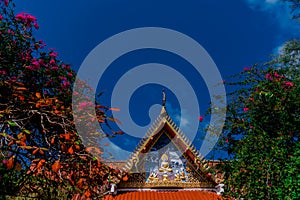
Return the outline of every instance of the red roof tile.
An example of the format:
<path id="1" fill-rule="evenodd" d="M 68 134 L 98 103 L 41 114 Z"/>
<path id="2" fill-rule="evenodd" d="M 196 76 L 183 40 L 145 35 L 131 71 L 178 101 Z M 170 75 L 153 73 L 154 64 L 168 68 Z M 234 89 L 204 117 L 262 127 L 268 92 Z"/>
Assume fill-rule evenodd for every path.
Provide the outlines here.
<path id="1" fill-rule="evenodd" d="M 135 192 L 131 192 L 119 193 L 118 195 L 114 196 L 110 195 L 106 195 L 103 200 L 218 200 L 223 198 L 221 196 L 216 194 L 216 193 L 204 191 L 163 191 L 165 192 L 157 191 L 133 191 Z"/>

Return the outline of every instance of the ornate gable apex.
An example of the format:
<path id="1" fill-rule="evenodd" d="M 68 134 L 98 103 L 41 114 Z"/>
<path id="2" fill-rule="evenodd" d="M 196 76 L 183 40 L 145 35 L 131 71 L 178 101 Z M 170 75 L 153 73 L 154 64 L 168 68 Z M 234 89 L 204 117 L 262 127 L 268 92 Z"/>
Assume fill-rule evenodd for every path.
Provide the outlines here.
<path id="1" fill-rule="evenodd" d="M 149 129 L 134 151 L 129 159 L 125 165 L 124 164 L 123 170 L 135 174 L 144 174 L 145 178 L 140 178 L 139 182 L 144 184 L 139 184 L 121 183 L 121 187 L 131 187 L 135 185 L 140 185 L 137 187 L 160 187 L 175 186 L 193 188 L 213 188 L 218 185 L 221 181 L 217 174 L 212 175 L 208 171 L 210 167 L 210 162 L 204 159 L 204 158 L 196 149 L 192 143 L 179 128 L 171 118 L 168 114 L 165 107 L 165 94 L 164 96 L 163 103 L 161 113 Z M 148 181 L 152 175 L 149 176 L 149 171 L 147 175 L 145 169 L 141 166 L 146 163 L 142 160 L 160 140 L 163 136 L 169 139 L 174 146 L 180 151 L 184 158 L 187 162 L 188 168 L 195 179 L 193 183 L 189 177 L 189 181 L 179 182 L 173 181 L 173 183 L 173 185 L 169 179 L 162 179 L 165 181 L 155 181 L 151 182 Z M 176 180 L 174 177 L 173 180 Z"/>

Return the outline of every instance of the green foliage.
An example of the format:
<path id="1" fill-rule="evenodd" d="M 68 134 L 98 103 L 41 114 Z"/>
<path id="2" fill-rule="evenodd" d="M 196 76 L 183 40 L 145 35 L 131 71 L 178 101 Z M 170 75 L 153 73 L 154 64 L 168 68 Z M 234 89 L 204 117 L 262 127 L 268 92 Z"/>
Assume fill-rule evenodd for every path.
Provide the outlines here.
<path id="1" fill-rule="evenodd" d="M 51 49 L 46 50 L 44 42 L 37 40 L 34 36 L 34 31 L 38 29 L 37 18 L 27 13 L 14 14 L 15 7 L 12 0 L 0 0 L 0 163 L 0 195 L 28 195 L 34 192 L 40 199 L 66 199 L 59 195 L 56 188 L 60 188 L 60 193 L 69 197 L 75 194 L 79 194 L 88 197 L 96 196 L 105 190 L 109 181 L 107 177 L 112 176 L 111 180 L 117 179 L 118 172 L 102 164 L 99 160 L 102 150 L 98 140 L 106 135 L 99 131 L 99 126 L 107 124 L 106 110 L 110 109 L 95 102 L 90 102 L 89 97 L 95 93 L 83 82 L 79 83 L 78 91 L 73 92 L 72 87 L 76 74 L 69 65 L 60 60 L 57 53 Z M 77 96 L 77 114 L 82 117 L 76 125 L 86 126 L 88 141 L 84 142 L 90 146 L 83 146 L 83 142 L 76 131 L 73 116 L 72 95 Z M 91 150 L 98 153 L 98 158 L 94 160 Z"/>
<path id="2" fill-rule="evenodd" d="M 219 167 L 226 173 L 224 178 L 226 187 L 225 191 L 225 195 L 236 198 L 255 199 L 300 199 L 300 190 L 299 185 L 300 179 L 299 172 L 300 166 L 299 159 L 300 147 L 299 143 L 300 123 L 300 83 L 298 78 L 295 78 L 297 74 L 291 75 L 290 67 L 297 69 L 299 64 L 291 66 L 277 67 L 283 63 L 273 61 L 273 63 L 263 67 L 255 66 L 249 68 L 245 68 L 243 72 L 233 77 L 234 81 L 228 81 L 225 83 L 238 89 L 229 94 L 229 103 L 227 109 L 227 117 L 223 132 L 223 137 L 220 143 L 223 149 L 228 152 L 230 159 L 223 162 Z M 284 59 L 292 57 L 286 55 L 282 55 Z"/>
<path id="3" fill-rule="evenodd" d="M 292 79 L 299 79 L 300 77 L 299 71 L 300 57 L 300 41 L 295 39 L 294 40 L 290 40 L 285 43 L 282 47 L 279 52 L 279 55 L 275 56 L 273 60 L 267 64 L 274 66 L 272 67 L 274 68 L 285 68 L 285 75 Z"/>

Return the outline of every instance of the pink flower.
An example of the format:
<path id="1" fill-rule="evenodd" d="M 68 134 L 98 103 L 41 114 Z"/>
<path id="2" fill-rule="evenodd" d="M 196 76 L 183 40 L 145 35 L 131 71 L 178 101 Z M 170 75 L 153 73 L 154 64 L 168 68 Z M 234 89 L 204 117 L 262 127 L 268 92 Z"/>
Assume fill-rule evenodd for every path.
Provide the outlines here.
<path id="1" fill-rule="evenodd" d="M 57 62 L 53 59 L 51 59 L 50 62 L 50 64 L 55 64 Z"/>
<path id="2" fill-rule="evenodd" d="M 12 35 L 16 34 L 13 32 L 15 31 L 13 31 L 10 29 L 8 29 L 7 33 L 11 34 Z"/>
<path id="3" fill-rule="evenodd" d="M 285 80 L 284 84 L 289 87 L 293 87 L 294 85 L 294 83 L 286 81 Z"/>
<path id="4" fill-rule="evenodd" d="M 54 70 L 58 70 L 60 68 L 58 66 L 54 66 L 50 69 Z"/>
<path id="5" fill-rule="evenodd" d="M 244 112 L 246 112 L 250 109 L 246 107 L 242 110 L 244 110 Z"/>
<path id="6" fill-rule="evenodd" d="M 245 68 L 242 70 L 247 71 L 249 71 L 251 69 L 247 67 L 243 67 Z"/>
<path id="7" fill-rule="evenodd" d="M 274 72 L 274 76 L 277 78 L 281 78 L 281 76 L 276 72 Z"/>
<path id="8" fill-rule="evenodd" d="M 0 75 L 6 75 L 8 73 L 4 70 L 0 70 Z"/>
<path id="9" fill-rule="evenodd" d="M 56 52 L 52 52 L 48 55 L 51 57 L 57 57 L 58 53 Z"/>
<path id="10" fill-rule="evenodd" d="M 271 80 L 273 80 L 272 76 L 268 73 L 269 74 L 266 74 L 265 78 Z"/>
<path id="11" fill-rule="evenodd" d="M 4 164 L 7 164 L 8 162 L 8 160 L 2 160 L 3 165 Z"/>
<path id="12" fill-rule="evenodd" d="M 26 69 L 31 70 L 31 71 L 35 69 L 33 66 L 27 66 Z"/>
<path id="13" fill-rule="evenodd" d="M 65 87 L 70 85 L 70 82 L 68 81 L 64 81 L 63 84 L 64 88 Z"/>
<path id="14" fill-rule="evenodd" d="M 37 29 L 39 29 L 39 25 L 35 22 L 34 23 L 34 27 Z"/>
<path id="15" fill-rule="evenodd" d="M 44 48 L 46 45 L 46 43 L 42 40 L 41 39 L 38 43 L 41 45 L 40 48 Z"/>
<path id="16" fill-rule="evenodd" d="M 273 184 L 268 184 L 269 187 L 273 186 L 271 185 Z"/>
<path id="17" fill-rule="evenodd" d="M 199 119 L 200 122 L 202 122 L 204 118 L 202 117 L 204 116 L 200 116 Z"/>
<path id="18" fill-rule="evenodd" d="M 67 78 L 63 76 L 59 76 L 60 79 L 63 80 L 67 80 Z"/>
<path id="19" fill-rule="evenodd" d="M 82 110 L 87 107 L 93 106 L 92 102 L 80 102 L 78 105 L 78 110 Z"/>
<path id="20" fill-rule="evenodd" d="M 23 12 L 20 13 L 15 16 L 15 18 L 18 22 L 19 21 L 23 22 L 27 27 L 30 27 L 32 23 L 33 23 L 35 27 L 39 27 L 38 26 L 36 22 L 37 19 L 35 19 L 37 18 L 27 13 Z"/>
<path id="21" fill-rule="evenodd" d="M 227 137 L 225 142 L 228 143 L 229 141 Z"/>
<path id="22" fill-rule="evenodd" d="M 17 17 L 21 19 L 27 20 L 27 22 L 35 22 L 37 20 L 36 17 L 33 16 L 27 13 L 23 12 L 19 14 L 15 17 Z"/>
<path id="23" fill-rule="evenodd" d="M 2 14 L 1 16 L 0 14 L 0 20 L 4 19 L 3 18 Z"/>
<path id="24" fill-rule="evenodd" d="M 32 61 L 32 65 L 37 69 L 40 67 L 40 63 L 38 61 L 34 61 L 33 63 Z"/>

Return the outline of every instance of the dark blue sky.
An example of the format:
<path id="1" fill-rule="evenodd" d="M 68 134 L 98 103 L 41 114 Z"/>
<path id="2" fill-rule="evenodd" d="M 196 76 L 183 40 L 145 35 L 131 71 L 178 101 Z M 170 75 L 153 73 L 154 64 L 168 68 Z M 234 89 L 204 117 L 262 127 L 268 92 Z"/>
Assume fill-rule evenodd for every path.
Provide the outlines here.
<path id="1" fill-rule="evenodd" d="M 289 20 L 290 16 L 287 9 L 277 0 L 192 0 L 187 2 L 174 0 L 142 0 L 90 0 L 86 1 L 68 0 L 42 0 L 15 0 L 18 12 L 25 11 L 37 17 L 40 28 L 36 33 L 37 37 L 45 41 L 48 46 L 56 49 L 59 53 L 59 57 L 66 62 L 71 64 L 75 70 L 79 68 L 84 59 L 93 48 L 109 37 L 126 30 L 142 27 L 162 27 L 175 30 L 190 36 L 205 48 L 216 64 L 223 78 L 240 71 L 246 66 L 270 60 L 270 54 L 275 53 L 285 41 L 299 36 L 299 27 L 296 22 Z M 133 52 L 115 61 L 106 73 L 107 76 L 101 79 L 102 83 L 99 89 L 106 91 L 103 97 L 104 104 L 109 105 L 111 92 L 113 85 L 121 75 L 136 65 L 151 62 L 159 62 L 172 66 L 180 71 L 181 66 L 189 65 L 168 52 L 152 51 L 141 51 Z M 161 101 L 161 86 L 142 86 L 132 97 L 129 108 L 133 118 L 140 126 L 149 124 L 148 110 L 151 105 Z M 202 114 L 207 108 L 209 99 L 207 90 L 202 79 L 198 77 L 190 80 L 201 104 L 200 109 Z M 171 91 L 167 91 L 170 113 L 175 118 L 179 116 L 189 118 L 188 112 L 180 111 L 175 95 Z M 129 136 L 122 136 L 122 140 L 117 139 L 113 141 L 117 146 L 130 150 L 138 140 Z M 190 77 L 193 72 L 185 69 L 181 73 Z M 198 148 L 200 144 L 195 141 Z"/>

